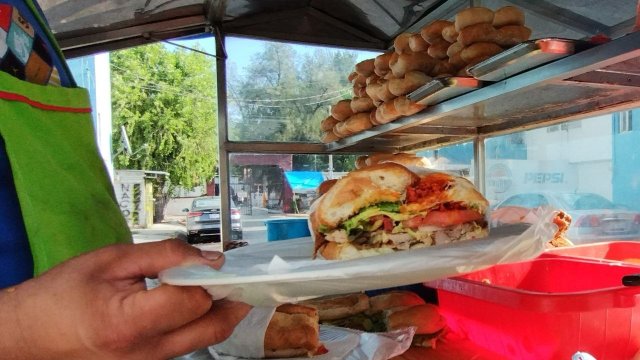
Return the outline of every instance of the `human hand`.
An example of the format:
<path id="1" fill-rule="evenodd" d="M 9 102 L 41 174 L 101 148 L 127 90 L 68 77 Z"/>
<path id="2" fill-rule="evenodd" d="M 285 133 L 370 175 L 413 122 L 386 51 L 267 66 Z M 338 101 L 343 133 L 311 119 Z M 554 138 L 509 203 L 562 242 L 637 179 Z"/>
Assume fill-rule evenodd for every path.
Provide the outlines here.
<path id="1" fill-rule="evenodd" d="M 144 277 L 154 278 L 162 269 L 185 264 L 205 264 L 219 269 L 224 263 L 224 256 L 218 252 L 203 252 L 176 239 L 153 243 L 109 246 L 64 262 L 42 275 L 0 293 L 0 345 L 4 355 L 11 359 L 166 359 L 223 341 L 251 309 L 247 304 L 222 300 L 214 302 L 202 287 L 183 287 L 164 285 L 146 291 Z"/>

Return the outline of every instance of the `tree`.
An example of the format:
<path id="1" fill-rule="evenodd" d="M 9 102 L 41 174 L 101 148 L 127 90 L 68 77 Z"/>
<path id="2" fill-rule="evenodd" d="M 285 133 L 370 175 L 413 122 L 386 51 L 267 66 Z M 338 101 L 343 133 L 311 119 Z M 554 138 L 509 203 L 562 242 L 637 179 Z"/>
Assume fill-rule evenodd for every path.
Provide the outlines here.
<path id="1" fill-rule="evenodd" d="M 280 43 L 265 43 L 263 51 L 253 58 L 250 66 L 240 75 L 234 66 L 230 66 L 228 87 L 229 92 L 230 136 L 233 140 L 248 141 L 319 142 L 321 135 L 320 122 L 329 115 L 329 107 L 339 100 L 352 97 L 351 85 L 347 79 L 348 74 L 353 71 L 358 55 L 351 51 L 338 51 L 330 49 L 317 49 L 301 55 L 297 53 L 291 45 Z M 314 166 L 318 170 L 328 169 L 328 156 L 294 155 L 294 169 L 307 169 Z M 355 156 L 340 156 L 339 160 L 334 159 L 334 167 L 336 171 L 347 171 L 353 169 Z"/>
<path id="2" fill-rule="evenodd" d="M 114 158 L 114 166 L 119 169 L 139 169 L 169 172 L 169 188 L 180 186 L 188 189 L 204 184 L 213 177 L 217 163 L 217 110 L 214 59 L 185 49 L 170 50 L 161 44 L 152 44 L 111 53 L 113 117 L 113 140 L 117 145 L 122 141 L 120 127 L 124 126 L 132 147 L 132 154 L 120 150 Z M 163 190 L 166 180 L 161 178 L 156 190 Z"/>

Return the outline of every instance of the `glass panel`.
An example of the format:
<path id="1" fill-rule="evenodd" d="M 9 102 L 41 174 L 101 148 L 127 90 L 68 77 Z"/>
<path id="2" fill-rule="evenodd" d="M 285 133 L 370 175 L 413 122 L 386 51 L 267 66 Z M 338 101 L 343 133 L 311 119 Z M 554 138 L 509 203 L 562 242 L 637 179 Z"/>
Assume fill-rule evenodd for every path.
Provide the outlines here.
<path id="1" fill-rule="evenodd" d="M 150 228 L 157 223 L 163 223 L 163 229 L 176 234 L 185 234 L 190 242 L 218 242 L 219 223 L 217 214 L 207 217 L 207 221 L 216 220 L 215 228 L 192 228 L 193 220 L 197 215 L 189 212 L 195 199 L 205 196 L 216 195 L 214 177 L 218 161 L 216 73 L 215 75 L 215 58 L 206 54 L 215 54 L 215 44 L 212 35 L 201 35 L 110 52 L 103 67 L 95 59 L 97 99 L 101 99 L 101 91 L 107 91 L 106 99 L 109 112 L 97 117 L 99 122 L 110 121 L 107 133 L 113 139 L 106 150 L 113 154 L 114 174 L 114 187 L 119 188 L 133 182 L 143 185 L 146 202 L 140 206 L 147 220 L 146 226 Z M 105 68 L 110 68 L 111 78 L 105 85 L 110 85 L 111 95 L 99 82 Z M 116 192 L 118 204 L 127 204 L 130 200 L 126 193 Z M 134 241 L 149 241 L 149 236 L 137 232 Z M 220 207 L 218 199 L 215 207 Z"/>
<path id="2" fill-rule="evenodd" d="M 357 62 L 375 57 L 378 53 L 340 49 L 228 37 L 226 43 L 228 56 L 227 71 L 229 138 L 233 141 L 315 142 L 320 142 L 320 121 L 328 116 L 330 107 L 339 100 L 352 98 L 352 87 L 347 78 Z"/>
<path id="3" fill-rule="evenodd" d="M 633 128 L 633 119 L 640 115 L 640 110 L 636 109 L 537 129 L 488 139 L 485 143 L 486 151 L 486 195 L 493 207 L 491 218 L 492 225 L 536 221 L 529 211 L 549 207 L 563 210 L 571 216 L 572 223 L 567 233 L 569 240 L 576 244 L 617 240 L 640 240 L 640 158 L 637 154 L 640 150 L 640 130 Z"/>
<path id="4" fill-rule="evenodd" d="M 474 182 L 474 159 L 473 142 L 467 142 L 465 143 L 457 144 L 444 147 L 434 150 L 429 150 L 417 152 L 417 155 L 427 157 L 430 161 L 434 169 L 454 172 L 464 177 L 473 182 Z"/>
<path id="5" fill-rule="evenodd" d="M 317 189 L 321 182 L 328 179 L 335 179 L 343 177 L 346 173 L 355 169 L 355 163 L 356 155 L 298 154 L 252 154 L 230 154 L 230 189 L 231 195 L 239 210 L 243 229 L 243 240 L 252 243 L 267 241 L 267 226 L 266 221 L 277 219 L 294 219 L 305 218 L 305 214 L 318 194 Z"/>

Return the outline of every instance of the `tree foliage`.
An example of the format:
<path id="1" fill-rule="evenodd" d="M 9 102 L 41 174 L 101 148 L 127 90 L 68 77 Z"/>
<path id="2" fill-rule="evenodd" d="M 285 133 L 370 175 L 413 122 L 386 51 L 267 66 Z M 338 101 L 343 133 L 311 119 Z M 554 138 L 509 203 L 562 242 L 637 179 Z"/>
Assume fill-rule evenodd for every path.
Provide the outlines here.
<path id="1" fill-rule="evenodd" d="M 121 125 L 125 128 L 131 145 L 132 155 L 120 149 L 114 159 L 116 169 L 140 169 L 169 172 L 169 185 L 190 188 L 204 184 L 213 177 L 218 158 L 217 149 L 217 113 L 214 59 L 188 50 L 170 50 L 161 44 L 152 44 L 111 53 L 113 120 L 113 140 L 115 145 L 122 142 Z"/>
<path id="2" fill-rule="evenodd" d="M 228 88 L 229 92 L 230 134 L 231 139 L 242 141 L 315 142 L 319 142 L 321 137 L 320 122 L 329 115 L 330 106 L 341 99 L 351 98 L 351 86 L 346 76 L 353 70 L 357 59 L 357 53 L 350 51 L 338 51 L 333 49 L 319 48 L 308 52 L 298 53 L 288 44 L 267 42 L 264 46 L 263 50 L 253 58 L 249 66 L 241 72 L 230 66 Z M 328 156 L 294 155 L 294 170 L 328 170 Z M 334 170 L 339 171 L 353 170 L 354 156 L 335 156 L 334 161 Z"/>

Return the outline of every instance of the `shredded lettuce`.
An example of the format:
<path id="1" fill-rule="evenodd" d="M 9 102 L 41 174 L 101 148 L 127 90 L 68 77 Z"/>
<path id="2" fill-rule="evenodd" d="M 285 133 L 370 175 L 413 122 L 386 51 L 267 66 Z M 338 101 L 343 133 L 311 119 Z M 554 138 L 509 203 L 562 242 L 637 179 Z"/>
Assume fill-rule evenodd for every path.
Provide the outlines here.
<path id="1" fill-rule="evenodd" d="M 371 217 L 379 215 L 386 215 L 394 221 L 400 221 L 405 220 L 411 215 L 398 213 L 400 206 L 400 202 L 383 202 L 362 209 L 359 213 L 347 220 L 341 226 L 346 230 L 347 234 L 352 234 L 353 230 L 365 230 L 365 225 L 367 225 Z"/>

